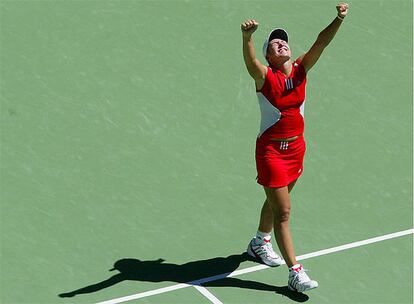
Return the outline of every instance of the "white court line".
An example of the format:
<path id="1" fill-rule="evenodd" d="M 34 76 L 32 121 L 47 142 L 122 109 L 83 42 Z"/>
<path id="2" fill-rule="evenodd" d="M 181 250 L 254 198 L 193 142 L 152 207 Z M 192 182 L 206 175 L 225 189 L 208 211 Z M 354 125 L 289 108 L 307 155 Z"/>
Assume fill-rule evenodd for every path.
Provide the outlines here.
<path id="1" fill-rule="evenodd" d="M 207 290 L 207 288 L 198 285 L 194 285 L 194 287 L 208 299 L 214 304 L 223 304 L 219 299 L 214 296 L 211 292 Z"/>
<path id="2" fill-rule="evenodd" d="M 226 277 L 232 277 L 265 269 L 270 268 L 268 265 L 260 265 L 234 271 L 234 272 L 222 274 L 186 283 L 182 283 L 163 288 L 153 290 L 132 295 L 105 301 L 96 304 L 115 304 L 151 296 L 176 290 L 192 286 L 196 287 L 200 284 L 225 278 Z M 368 239 L 347 244 L 326 249 L 302 255 L 297 257 L 298 261 L 345 250 L 362 246 L 403 236 L 414 233 L 414 229 L 410 229 L 402 231 Z"/>
<path id="3" fill-rule="evenodd" d="M 148 291 L 137 294 L 132 295 L 114 299 L 101 302 L 97 303 L 98 304 L 112 304 L 125 302 L 133 300 L 151 296 L 168 292 L 188 287 L 193 286 L 188 284 L 183 283 L 179 283 L 181 284 L 178 284 L 166 287 Z"/>

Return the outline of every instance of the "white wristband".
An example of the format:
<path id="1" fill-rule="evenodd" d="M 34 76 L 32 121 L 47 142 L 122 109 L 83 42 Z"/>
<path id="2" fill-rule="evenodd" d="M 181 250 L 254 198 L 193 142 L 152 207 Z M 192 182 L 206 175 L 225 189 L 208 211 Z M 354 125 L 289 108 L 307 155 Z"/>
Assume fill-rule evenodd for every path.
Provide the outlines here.
<path id="1" fill-rule="evenodd" d="M 344 19 L 345 18 L 338 15 L 337 16 L 337 17 L 337 18 L 341 20 L 342 22 Z"/>

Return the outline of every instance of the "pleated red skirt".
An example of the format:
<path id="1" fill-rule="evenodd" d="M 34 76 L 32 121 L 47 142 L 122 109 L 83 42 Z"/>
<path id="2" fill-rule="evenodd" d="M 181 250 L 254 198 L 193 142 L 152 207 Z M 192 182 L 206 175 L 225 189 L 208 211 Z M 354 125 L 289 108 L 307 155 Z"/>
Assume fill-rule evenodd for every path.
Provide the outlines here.
<path id="1" fill-rule="evenodd" d="M 306 143 L 302 134 L 299 138 L 291 142 L 284 142 L 264 140 L 258 138 L 256 142 L 256 153 L 255 153 L 257 173 L 257 182 L 262 185 L 268 187 L 275 188 L 287 186 L 292 182 L 299 178 L 303 172 L 303 162 L 306 149 Z"/>

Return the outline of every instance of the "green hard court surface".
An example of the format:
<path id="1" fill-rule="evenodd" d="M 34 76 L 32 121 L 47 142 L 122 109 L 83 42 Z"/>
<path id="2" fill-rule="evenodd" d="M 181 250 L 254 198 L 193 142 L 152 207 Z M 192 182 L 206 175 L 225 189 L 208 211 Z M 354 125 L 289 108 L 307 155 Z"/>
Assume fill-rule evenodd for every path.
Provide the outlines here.
<path id="1" fill-rule="evenodd" d="M 1 303 L 95 303 L 175 285 L 192 279 L 259 265 L 239 258 L 256 229 L 264 193 L 255 181 L 254 147 L 259 125 L 259 111 L 252 81 L 247 74 L 242 58 L 240 24 L 246 18 L 256 18 L 261 25 L 255 35 L 257 55 L 262 62 L 261 44 L 271 28 L 281 26 L 288 30 L 295 58 L 308 50 L 318 34 L 336 15 L 335 0 L 286 1 L 120 0 L 85 1 L 73 0 L 0 0 L 1 160 Z M 412 121 L 412 29 L 413 5 L 411 0 L 350 0 L 350 11 L 338 34 L 309 74 L 305 114 L 307 149 L 304 173 L 293 192 L 291 226 L 297 255 L 303 254 L 412 228 Z M 206 289 L 223 303 L 413 303 L 413 239 L 411 234 L 302 261 L 321 286 L 304 296 L 286 293 L 287 273 L 285 266 L 253 272 L 205 284 Z M 135 303 L 212 303 L 210 299 L 191 286 L 131 301 Z M 106 280 L 120 272 L 110 270 L 116 261 L 129 280 Z M 88 287 L 85 293 L 66 298 L 57 295 Z M 166 260 L 161 267 L 157 259 Z"/>

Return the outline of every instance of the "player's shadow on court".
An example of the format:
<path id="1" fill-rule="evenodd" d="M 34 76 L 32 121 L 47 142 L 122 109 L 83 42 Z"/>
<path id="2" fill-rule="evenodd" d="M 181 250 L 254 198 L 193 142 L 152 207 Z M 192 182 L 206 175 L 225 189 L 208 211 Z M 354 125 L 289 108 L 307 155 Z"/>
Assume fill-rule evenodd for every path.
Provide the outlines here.
<path id="1" fill-rule="evenodd" d="M 103 281 L 69 292 L 59 294 L 59 297 L 73 297 L 79 294 L 84 294 L 96 292 L 127 280 L 150 282 L 160 282 L 167 281 L 197 285 L 215 287 L 232 287 L 257 290 L 262 291 L 273 292 L 280 294 L 298 302 L 306 302 L 309 298 L 306 294 L 290 291 L 287 286 L 279 287 L 259 282 L 234 278 L 228 278 L 222 274 L 229 274 L 238 268 L 241 263 L 253 259 L 246 253 L 221 257 L 190 262 L 180 265 L 168 263 L 164 263 L 165 260 L 161 259 L 150 261 L 143 261 L 129 258 L 118 260 L 110 271 L 118 270 L 118 273 Z M 218 277 L 225 277 L 216 280 L 210 278 L 207 283 L 204 279 L 219 275 L 223 275 Z"/>

